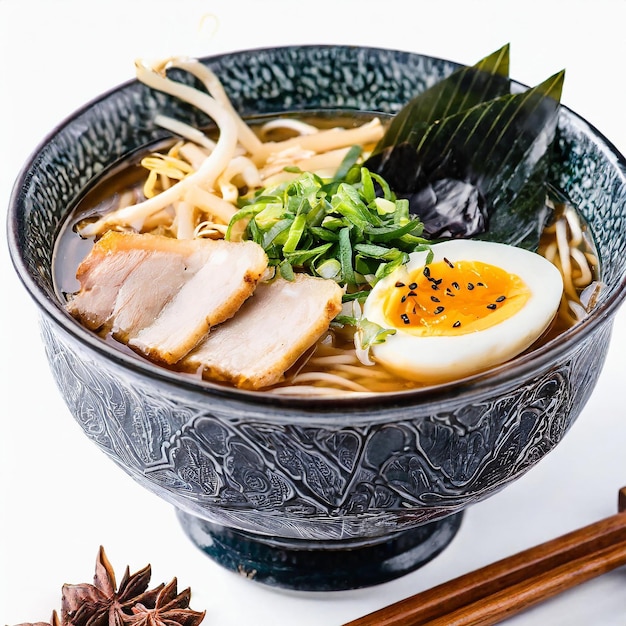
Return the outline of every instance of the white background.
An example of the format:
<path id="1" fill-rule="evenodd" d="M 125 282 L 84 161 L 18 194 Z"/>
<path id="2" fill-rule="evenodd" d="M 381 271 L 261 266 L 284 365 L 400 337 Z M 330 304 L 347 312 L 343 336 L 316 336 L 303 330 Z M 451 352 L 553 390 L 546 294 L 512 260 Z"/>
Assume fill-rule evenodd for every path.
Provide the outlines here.
<path id="1" fill-rule="evenodd" d="M 192 608 L 207 611 L 206 626 L 261 625 L 336 626 L 446 580 L 616 512 L 617 491 L 626 481 L 626 409 L 623 401 L 626 378 L 626 306 L 618 313 L 610 355 L 593 397 L 563 442 L 532 471 L 499 494 L 467 511 L 460 533 L 444 553 L 422 569 L 393 582 L 364 590 L 326 594 L 283 593 L 248 581 L 220 568 L 193 547 L 179 528 L 172 508 L 133 482 L 89 442 L 64 407 L 44 360 L 35 307 L 15 276 L 6 252 L 4 228 L 0 254 L 2 289 L 0 477 L 0 624 L 49 620 L 53 609 L 59 609 L 61 584 L 91 581 L 98 548 L 102 543 L 120 578 L 127 564 L 133 572 L 151 562 L 154 585 L 177 576 L 180 589 L 192 586 Z M 516 2 L 497 1 L 315 0 L 310 2 L 175 0 L 85 2 L 54 0 L 0 0 L 0 203 L 3 219 L 12 183 L 31 151 L 56 124 L 87 100 L 133 76 L 133 61 L 138 56 L 204 55 L 243 48 L 296 43 L 364 44 L 414 51 L 471 64 L 509 41 L 512 47 L 511 76 L 527 84 L 536 84 L 560 69 L 567 68 L 563 102 L 585 117 L 626 152 L 624 85 L 626 54 L 626 2 L 620 0 Z M 512 626 L 542 625 L 593 626 L 626 626 L 626 572 L 624 568 L 576 588 L 510 620 Z"/>

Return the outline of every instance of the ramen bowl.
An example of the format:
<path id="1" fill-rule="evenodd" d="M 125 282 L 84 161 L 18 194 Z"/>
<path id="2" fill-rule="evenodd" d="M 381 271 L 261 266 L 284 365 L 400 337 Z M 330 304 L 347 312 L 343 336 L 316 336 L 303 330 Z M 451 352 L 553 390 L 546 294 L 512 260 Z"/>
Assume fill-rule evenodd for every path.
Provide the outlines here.
<path id="1" fill-rule="evenodd" d="M 15 186 L 8 215 L 9 246 L 16 271 L 39 309 L 42 335 L 50 368 L 70 412 L 94 444 L 138 483 L 176 507 L 183 530 L 200 550 L 228 569 L 268 585 L 301 590 L 333 590 L 363 587 L 396 578 L 430 561 L 454 539 L 466 508 L 495 494 L 533 467 L 561 441 L 589 398 L 599 377 L 609 343 L 614 316 L 626 294 L 626 163 L 607 140 L 571 110 L 561 106 L 550 183 L 569 198 L 589 224 L 600 256 L 602 288 L 594 308 L 580 323 L 535 350 L 484 373 L 438 386 L 376 395 L 302 398 L 239 390 L 177 374 L 117 348 L 81 326 L 67 313 L 54 282 L 56 237 L 75 204 L 102 174 L 129 156 L 167 136 L 152 120 L 155 110 L 202 125 L 197 112 L 132 80 L 101 96 L 68 118 L 45 139 L 25 166 Z M 391 50 L 337 46 L 306 46 L 244 51 L 201 60 L 215 71 L 242 116 L 325 109 L 394 113 L 413 96 L 459 67 L 450 61 Z"/>

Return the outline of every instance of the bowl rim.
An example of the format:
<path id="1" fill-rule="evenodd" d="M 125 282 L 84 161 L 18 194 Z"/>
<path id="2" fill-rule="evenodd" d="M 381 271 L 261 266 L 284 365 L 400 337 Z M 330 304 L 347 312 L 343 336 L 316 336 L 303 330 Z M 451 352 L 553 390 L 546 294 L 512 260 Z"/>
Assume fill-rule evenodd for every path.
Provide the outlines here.
<path id="1" fill-rule="evenodd" d="M 270 405 L 276 408 L 308 409 L 315 413 L 334 412 L 345 409 L 370 411 L 383 408 L 409 406 L 417 403 L 444 402 L 460 396 L 492 393 L 494 388 L 531 375 L 568 350 L 579 340 L 613 317 L 626 298 L 626 271 L 608 297 L 603 301 L 584 319 L 537 349 L 482 372 L 446 383 L 393 392 L 362 394 L 355 393 L 317 396 L 272 394 L 265 391 L 252 391 L 235 388 L 169 370 L 137 355 L 129 354 L 112 346 L 80 324 L 66 312 L 58 298 L 51 298 L 38 285 L 28 270 L 19 244 L 18 229 L 18 210 L 22 188 L 27 184 L 29 174 L 43 149 L 67 126 L 101 102 L 138 82 L 136 78 L 131 78 L 116 85 L 94 97 L 59 121 L 36 145 L 20 169 L 11 191 L 6 222 L 8 248 L 13 267 L 26 290 L 39 309 L 40 315 L 45 314 L 79 343 L 107 360 L 142 376 L 164 383 L 173 388 L 198 393 L 205 397 L 217 396 L 250 405 Z M 415 59 L 422 58 L 456 68 L 464 65 L 441 57 L 390 48 L 335 44 L 300 44 L 272 47 L 255 47 L 199 57 L 200 62 L 218 62 L 222 59 L 237 56 L 244 57 L 264 53 L 293 50 L 343 49 L 402 54 Z M 567 106 L 560 103 L 560 111 L 593 139 L 603 153 L 611 157 L 626 186 L 626 158 L 607 137 L 592 124 Z M 528 86 L 511 78 L 511 84 L 524 88 Z"/>

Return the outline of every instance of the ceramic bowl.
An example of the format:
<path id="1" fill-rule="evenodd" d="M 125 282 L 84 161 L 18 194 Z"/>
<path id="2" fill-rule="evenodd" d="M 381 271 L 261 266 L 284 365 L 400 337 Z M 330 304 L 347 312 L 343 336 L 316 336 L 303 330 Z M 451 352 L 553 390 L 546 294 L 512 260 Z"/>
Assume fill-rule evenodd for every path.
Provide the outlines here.
<path id="1" fill-rule="evenodd" d="M 567 108 L 561 107 L 555 158 L 550 181 L 576 204 L 591 226 L 601 257 L 603 290 L 592 313 L 575 327 L 534 352 L 461 383 L 365 398 L 303 399 L 240 391 L 186 378 L 118 350 L 77 324 L 66 312 L 52 282 L 55 238 L 74 203 L 99 176 L 130 153 L 163 138 L 165 132 L 152 124 L 155 109 L 201 123 L 192 110 L 133 81 L 104 94 L 67 119 L 45 139 L 26 164 L 15 186 L 8 217 L 10 250 L 16 270 L 40 310 L 41 329 L 49 363 L 67 407 L 91 441 L 138 482 L 177 508 L 183 529 L 198 547 L 224 566 L 266 584 L 302 590 L 330 590 L 362 587 L 389 580 L 415 569 L 437 555 L 454 537 L 466 508 L 494 494 L 530 469 L 555 447 L 581 412 L 598 379 L 609 343 L 614 314 L 626 295 L 626 170 L 624 158 L 593 127 Z M 397 51 L 339 46 L 306 46 L 246 51 L 203 59 L 218 75 L 241 115 L 325 108 L 394 113 L 413 96 L 458 67 L 449 61 Z"/>

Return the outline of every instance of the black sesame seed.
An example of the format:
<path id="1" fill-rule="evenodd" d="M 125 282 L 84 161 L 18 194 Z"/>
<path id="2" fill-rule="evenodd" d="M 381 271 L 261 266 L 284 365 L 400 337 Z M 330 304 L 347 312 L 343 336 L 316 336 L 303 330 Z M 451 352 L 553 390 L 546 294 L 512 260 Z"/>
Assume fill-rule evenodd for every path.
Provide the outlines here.
<path id="1" fill-rule="evenodd" d="M 413 282 L 409 284 L 409 289 L 413 290 L 417 289 L 418 286 L 416 282 Z"/>
<path id="2" fill-rule="evenodd" d="M 442 279 L 432 279 L 432 282 L 438 285 L 444 280 Z"/>
<path id="3" fill-rule="evenodd" d="M 451 268 L 455 268 L 454 267 L 453 263 L 449 261 L 445 256 L 443 259 L 446 264 Z"/>
<path id="4" fill-rule="evenodd" d="M 431 296 L 431 301 L 439 303 L 440 301 L 440 299 L 435 296 Z"/>
<path id="5" fill-rule="evenodd" d="M 404 295 L 401 298 L 401 303 L 404 303 L 406 301 L 407 297 L 408 296 Z"/>
<path id="6" fill-rule="evenodd" d="M 474 284 L 470 282 L 470 283 L 467 284 L 467 289 L 471 291 L 472 290 L 473 290 L 475 286 L 474 285 Z"/>
<path id="7" fill-rule="evenodd" d="M 424 267 L 423 272 L 424 276 L 428 277 L 429 275 L 430 277 L 430 271 L 429 267 Z"/>
<path id="8" fill-rule="evenodd" d="M 400 288 L 405 286 L 405 284 L 399 281 L 395 283 L 395 287 Z"/>
<path id="9" fill-rule="evenodd" d="M 488 305 L 487 304 L 487 308 L 491 310 L 495 310 L 497 307 L 497 305 L 492 303 Z"/>
<path id="10" fill-rule="evenodd" d="M 443 306 L 439 306 L 434 310 L 434 314 L 436 314 L 436 315 L 441 313 L 445 310 Z"/>
<path id="11" fill-rule="evenodd" d="M 457 328 L 461 326 L 461 322 L 457 320 L 453 325 L 454 328 Z"/>
<path id="12" fill-rule="evenodd" d="M 434 290 L 439 290 L 438 284 L 434 282 L 431 285 L 431 289 Z"/>
<path id="13" fill-rule="evenodd" d="M 403 314 L 402 313 L 401 318 L 405 325 L 410 323 L 410 320 L 407 314 Z"/>
<path id="14" fill-rule="evenodd" d="M 506 298 L 506 296 L 502 295 L 497 298 L 496 297 L 496 302 L 503 302 Z"/>
<path id="15" fill-rule="evenodd" d="M 448 296 L 455 297 L 455 295 L 447 286 L 446 291 L 446 295 Z"/>
<path id="16" fill-rule="evenodd" d="M 407 297 L 417 297 L 417 296 L 416 292 L 412 291 L 410 291 L 407 295 Z"/>
<path id="17" fill-rule="evenodd" d="M 485 284 L 482 282 L 477 282 L 477 286 L 481 287 L 485 287 Z"/>
<path id="18" fill-rule="evenodd" d="M 461 289 L 460 288 L 459 284 L 457 283 L 459 282 L 454 281 L 453 283 L 452 281 L 452 286 L 457 290 Z"/>

